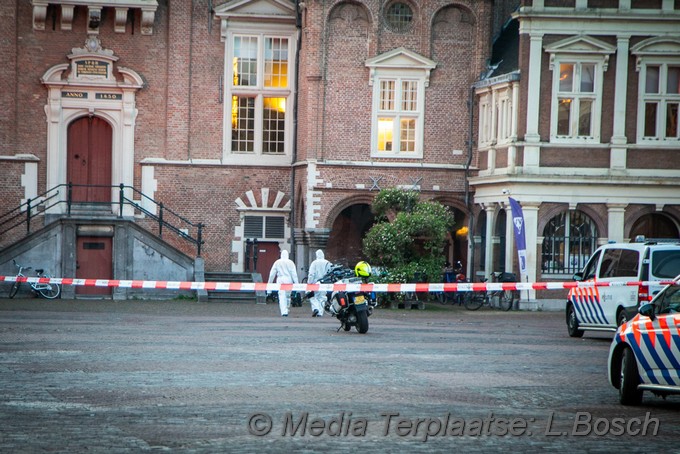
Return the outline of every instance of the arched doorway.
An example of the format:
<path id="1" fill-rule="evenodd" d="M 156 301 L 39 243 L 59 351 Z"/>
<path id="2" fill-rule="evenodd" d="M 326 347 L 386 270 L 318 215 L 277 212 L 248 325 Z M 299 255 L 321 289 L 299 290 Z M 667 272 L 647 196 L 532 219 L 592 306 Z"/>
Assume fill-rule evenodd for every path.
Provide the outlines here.
<path id="1" fill-rule="evenodd" d="M 112 127 L 104 120 L 97 117 L 92 116 L 78 118 L 68 126 L 67 141 L 67 182 L 73 183 L 72 196 L 72 201 L 76 203 L 98 203 L 111 202 L 112 148 Z"/>
<path id="2" fill-rule="evenodd" d="M 334 221 L 329 237 L 326 250 L 326 258 L 332 262 L 344 264 L 349 266 L 364 258 L 362 251 L 362 241 L 365 235 L 374 223 L 374 216 L 368 204 L 356 204 L 344 209 Z"/>
<path id="3" fill-rule="evenodd" d="M 635 222 L 631 230 L 630 236 L 631 240 L 635 240 L 635 238 L 641 235 L 647 238 L 680 238 L 680 234 L 677 224 L 670 218 L 663 214 L 657 213 L 653 213 L 642 216 Z"/>
<path id="4" fill-rule="evenodd" d="M 448 244 L 444 253 L 446 260 L 452 264 L 455 264 L 457 260 L 462 263 L 464 271 L 467 269 L 468 261 L 468 241 L 469 237 L 468 224 L 468 219 L 465 213 L 461 210 L 454 207 L 449 207 L 454 216 L 454 224 L 449 233 Z"/>

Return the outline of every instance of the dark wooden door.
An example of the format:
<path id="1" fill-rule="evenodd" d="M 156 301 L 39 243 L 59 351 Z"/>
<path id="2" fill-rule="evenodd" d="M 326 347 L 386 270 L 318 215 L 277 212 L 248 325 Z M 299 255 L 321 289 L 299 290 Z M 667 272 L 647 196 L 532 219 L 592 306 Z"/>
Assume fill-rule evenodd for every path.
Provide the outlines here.
<path id="1" fill-rule="evenodd" d="M 106 121 L 97 117 L 83 117 L 71 123 L 68 128 L 67 151 L 68 182 L 73 183 L 72 201 L 77 202 L 111 202 L 112 145 L 112 128 Z"/>
<path id="2" fill-rule="evenodd" d="M 112 237 L 84 237 L 77 237 L 76 278 L 83 279 L 112 279 Z M 83 295 L 111 295 L 111 287 L 76 286 L 76 294 Z"/>
<path id="3" fill-rule="evenodd" d="M 268 281 L 270 271 L 274 262 L 280 257 L 280 248 L 278 242 L 259 242 L 257 245 L 257 259 L 256 272 L 260 273 L 264 282 Z"/>

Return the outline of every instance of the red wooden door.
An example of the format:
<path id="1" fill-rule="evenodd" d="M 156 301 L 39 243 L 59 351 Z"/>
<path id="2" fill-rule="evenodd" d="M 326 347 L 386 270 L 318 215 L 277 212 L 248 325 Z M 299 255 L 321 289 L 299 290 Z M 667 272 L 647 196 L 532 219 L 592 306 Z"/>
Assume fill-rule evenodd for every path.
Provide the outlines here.
<path id="1" fill-rule="evenodd" d="M 257 261 L 256 272 L 260 273 L 264 282 L 268 282 L 269 273 L 273 264 L 280 256 L 280 248 L 278 242 L 259 242 L 257 245 Z"/>
<path id="2" fill-rule="evenodd" d="M 77 237 L 76 278 L 83 279 L 112 279 L 112 237 L 84 237 Z M 83 295 L 111 295 L 111 287 L 76 286 L 76 294 Z"/>
<path id="3" fill-rule="evenodd" d="M 83 117 L 71 123 L 68 128 L 67 143 L 68 182 L 73 183 L 72 201 L 77 202 L 111 202 L 112 145 L 112 128 L 106 121 L 97 117 Z"/>

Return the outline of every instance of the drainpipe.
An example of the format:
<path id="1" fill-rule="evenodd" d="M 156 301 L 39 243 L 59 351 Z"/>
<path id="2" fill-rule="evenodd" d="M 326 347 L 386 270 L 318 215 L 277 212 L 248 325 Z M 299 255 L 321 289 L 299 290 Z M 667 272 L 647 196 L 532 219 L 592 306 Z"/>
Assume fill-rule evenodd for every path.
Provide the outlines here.
<path id="1" fill-rule="evenodd" d="M 295 203 L 295 164 L 297 160 L 297 135 L 298 125 L 299 77 L 299 65 L 302 37 L 301 28 L 301 21 L 300 0 L 295 0 L 296 14 L 297 43 L 295 59 L 295 86 L 293 118 L 293 132 L 292 159 L 290 183 L 291 205 L 291 255 L 294 262 L 296 261 L 295 232 L 294 232 L 296 220 Z"/>

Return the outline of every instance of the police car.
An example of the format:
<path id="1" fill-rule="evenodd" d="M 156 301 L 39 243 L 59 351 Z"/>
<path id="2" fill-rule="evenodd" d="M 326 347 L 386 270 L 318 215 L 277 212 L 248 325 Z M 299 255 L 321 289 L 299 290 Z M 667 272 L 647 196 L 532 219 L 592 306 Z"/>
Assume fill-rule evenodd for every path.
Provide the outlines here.
<path id="1" fill-rule="evenodd" d="M 569 292 L 565 310 L 567 330 L 570 337 L 581 337 L 585 330 L 613 331 L 635 315 L 639 306 L 650 301 L 654 295 L 662 289 L 662 285 L 639 286 L 627 284 L 631 282 L 652 282 L 672 279 L 680 273 L 680 240 L 646 240 L 642 238 L 633 243 L 612 243 L 601 246 L 592 255 L 581 272 L 574 275 L 574 280 L 585 282 L 598 282 L 608 285 L 602 286 L 573 288 Z"/>
<path id="2" fill-rule="evenodd" d="M 608 363 L 608 371 L 610 384 L 618 389 L 620 403 L 626 405 L 637 405 L 641 403 L 644 391 L 650 391 L 656 395 L 665 397 L 670 394 L 680 394 L 680 276 L 676 276 L 674 285 L 669 285 L 650 302 L 642 305 L 639 310 L 639 314 L 618 328 L 610 348 Z"/>

